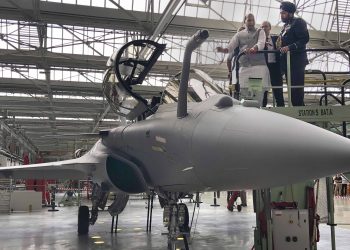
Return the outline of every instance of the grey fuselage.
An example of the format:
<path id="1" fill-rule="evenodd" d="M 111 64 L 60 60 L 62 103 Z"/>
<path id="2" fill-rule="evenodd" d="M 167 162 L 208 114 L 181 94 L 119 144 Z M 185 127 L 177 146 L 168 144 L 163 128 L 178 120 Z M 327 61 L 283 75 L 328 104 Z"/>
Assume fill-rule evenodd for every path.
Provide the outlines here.
<path id="1" fill-rule="evenodd" d="M 350 170 L 350 140 L 321 128 L 286 116 L 256 108 L 243 106 L 233 99 L 233 105 L 227 104 L 227 95 L 216 95 L 200 103 L 189 103 L 187 116 L 180 119 L 176 117 L 177 104 L 162 104 L 155 114 L 145 120 L 111 130 L 108 136 L 99 141 L 115 154 L 125 156 L 139 167 L 148 186 L 160 191 L 181 192 L 188 192 L 218 190 L 234 190 L 271 187 L 314 179 Z"/>

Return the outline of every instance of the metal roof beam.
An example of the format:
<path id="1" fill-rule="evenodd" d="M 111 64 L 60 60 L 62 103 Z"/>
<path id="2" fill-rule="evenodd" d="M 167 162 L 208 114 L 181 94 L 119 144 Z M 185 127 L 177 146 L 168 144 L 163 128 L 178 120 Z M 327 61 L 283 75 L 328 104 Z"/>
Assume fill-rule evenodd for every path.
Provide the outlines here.
<path id="1" fill-rule="evenodd" d="M 139 22 L 148 27 L 152 27 L 152 24 L 148 17 L 148 12 L 128 11 L 129 15 L 120 9 L 115 9 L 94 7 L 50 2 L 40 2 L 40 22 L 66 25 L 73 25 L 89 27 L 103 28 L 138 31 L 144 33 L 145 29 L 139 25 Z M 241 22 L 230 22 L 222 20 L 218 20 L 180 16 L 176 16 L 166 30 L 166 34 L 186 36 L 191 36 L 195 29 L 208 29 L 212 38 L 219 39 L 230 39 L 236 30 L 232 27 L 241 27 Z M 311 30 L 310 35 L 311 39 L 310 44 L 314 47 L 324 46 L 325 39 L 337 44 L 338 36 L 337 32 L 328 32 Z M 0 18 L 18 20 L 26 19 L 23 15 L 17 8 L 5 1 L 0 1 Z M 31 2 L 26 0 L 11 0 L 25 10 L 31 10 L 32 6 Z M 350 39 L 350 34 L 346 33 L 341 33 L 341 42 Z M 276 26 L 272 28 L 272 33 L 278 34 L 282 28 Z M 158 22 L 161 18 L 162 14 L 154 14 L 154 21 Z M 135 20 L 132 16 L 137 16 L 139 21 Z"/>
<path id="2" fill-rule="evenodd" d="M 102 71 L 106 70 L 106 64 L 108 57 L 86 55 L 82 55 L 61 53 L 56 53 L 45 51 L 24 50 L 16 51 L 14 50 L 0 49 L 0 62 L 8 64 L 14 64 L 35 65 L 40 69 L 44 63 L 51 67 L 63 67 L 72 68 L 73 70 L 82 69 L 98 69 Z M 178 62 L 161 61 L 157 61 L 153 67 L 151 73 L 160 75 L 173 76 L 181 71 L 182 67 L 182 63 Z M 192 66 L 205 72 L 210 72 L 210 76 L 215 79 L 227 79 L 227 70 L 226 65 L 222 64 L 221 65 L 215 64 L 192 64 Z"/>

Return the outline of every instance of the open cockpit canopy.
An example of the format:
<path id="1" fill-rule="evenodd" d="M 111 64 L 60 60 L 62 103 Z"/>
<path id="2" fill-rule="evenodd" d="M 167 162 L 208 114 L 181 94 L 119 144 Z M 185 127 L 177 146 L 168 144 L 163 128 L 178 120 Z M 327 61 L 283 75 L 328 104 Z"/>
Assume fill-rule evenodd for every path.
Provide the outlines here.
<path id="1" fill-rule="evenodd" d="M 166 86 L 162 95 L 158 92 L 152 92 L 148 91 L 147 95 L 139 91 L 140 88 L 147 75 L 165 49 L 165 44 L 161 44 L 148 40 L 136 40 L 126 44 L 109 58 L 107 64 L 108 68 L 105 73 L 103 81 L 103 92 L 112 110 L 121 116 L 125 117 L 131 121 L 140 117 L 144 118 L 154 113 L 158 103 L 170 103 L 177 102 L 181 76 L 181 72 L 173 77 Z M 188 102 L 200 102 L 214 95 L 223 93 L 223 91 L 207 74 L 200 70 L 191 68 L 190 73 L 188 91 Z"/>
<path id="2" fill-rule="evenodd" d="M 105 73 L 103 81 L 103 92 L 112 110 L 118 114 L 125 117 L 130 120 L 135 119 L 149 111 L 151 112 L 151 102 L 149 105 L 146 98 L 141 95 L 134 90 L 135 86 L 142 84 L 145 78 L 160 56 L 165 48 L 165 44 L 161 44 L 148 40 L 136 40 L 126 44 L 109 58 L 107 64 L 108 68 Z"/>
<path id="3" fill-rule="evenodd" d="M 216 83 L 214 83 L 211 77 L 202 71 L 197 69 L 191 69 L 190 72 L 187 97 L 188 102 L 200 102 L 214 95 L 221 94 L 224 92 Z M 163 93 L 162 100 L 163 103 L 170 103 L 177 102 L 181 76 L 181 72 L 172 78 L 166 87 Z"/>

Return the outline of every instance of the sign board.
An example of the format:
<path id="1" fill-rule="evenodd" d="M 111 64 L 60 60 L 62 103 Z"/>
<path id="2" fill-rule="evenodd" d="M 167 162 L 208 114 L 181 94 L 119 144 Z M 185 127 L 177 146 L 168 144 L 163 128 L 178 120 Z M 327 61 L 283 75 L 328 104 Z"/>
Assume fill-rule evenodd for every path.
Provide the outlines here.
<path id="1" fill-rule="evenodd" d="M 263 89 L 263 87 L 262 78 L 253 78 L 249 77 L 248 80 L 248 90 L 252 93 L 257 93 L 262 91 Z"/>
<path id="2" fill-rule="evenodd" d="M 279 107 L 263 108 L 265 109 L 274 112 L 292 117 L 298 119 L 308 122 L 333 122 L 337 121 L 339 122 L 346 121 L 350 121 L 350 106 L 304 106 L 300 107 Z"/>

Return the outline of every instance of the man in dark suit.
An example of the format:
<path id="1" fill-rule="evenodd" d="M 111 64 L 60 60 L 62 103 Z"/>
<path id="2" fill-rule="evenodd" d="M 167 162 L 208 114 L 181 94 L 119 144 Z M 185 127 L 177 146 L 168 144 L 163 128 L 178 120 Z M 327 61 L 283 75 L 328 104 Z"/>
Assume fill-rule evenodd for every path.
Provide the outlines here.
<path id="1" fill-rule="evenodd" d="M 289 50 L 291 54 L 291 86 L 299 86 L 302 88 L 292 88 L 291 94 L 292 104 L 294 106 L 304 106 L 304 83 L 305 73 L 304 75 L 305 68 L 308 63 L 307 55 L 305 50 L 307 44 L 309 40 L 309 34 L 306 23 L 303 19 L 294 17 L 294 13 L 296 12 L 296 7 L 294 3 L 288 2 L 282 2 L 280 6 L 280 13 L 281 19 L 284 25 L 276 44 L 278 49 L 279 47 L 282 54 L 281 55 L 281 63 L 282 73 L 287 74 L 287 58 L 286 54 Z"/>
<path id="2" fill-rule="evenodd" d="M 280 63 L 280 55 L 273 53 L 265 53 L 265 59 L 269 70 L 271 83 L 272 87 L 280 87 L 278 88 L 273 88 L 273 94 L 275 98 L 278 107 L 283 107 L 285 106 L 283 94 L 283 82 Z M 270 32 L 271 30 L 271 23 L 265 20 L 260 27 L 265 31 L 266 37 L 266 41 L 265 50 L 276 50 L 276 43 L 278 36 L 271 36 Z M 267 91 L 264 97 L 264 107 L 267 103 Z"/>

